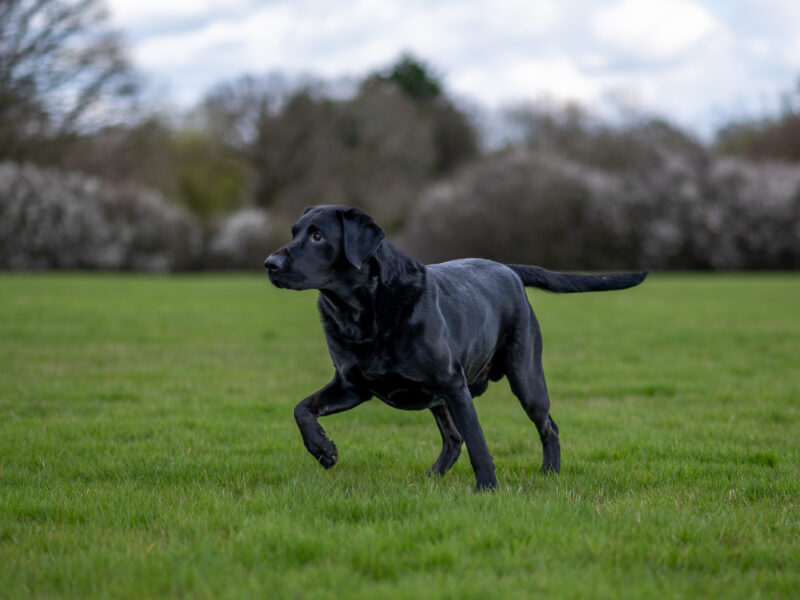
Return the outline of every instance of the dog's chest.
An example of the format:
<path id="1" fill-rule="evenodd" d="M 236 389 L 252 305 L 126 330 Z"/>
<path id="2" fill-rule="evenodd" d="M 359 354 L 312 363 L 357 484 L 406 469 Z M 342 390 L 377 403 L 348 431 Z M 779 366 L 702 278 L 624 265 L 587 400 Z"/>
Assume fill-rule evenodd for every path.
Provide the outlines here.
<path id="1" fill-rule="evenodd" d="M 435 396 L 422 383 L 395 372 L 386 372 L 364 371 L 358 364 L 347 371 L 347 379 L 353 383 L 366 389 L 387 404 L 395 408 L 407 410 L 419 410 L 429 408 L 443 401 Z"/>

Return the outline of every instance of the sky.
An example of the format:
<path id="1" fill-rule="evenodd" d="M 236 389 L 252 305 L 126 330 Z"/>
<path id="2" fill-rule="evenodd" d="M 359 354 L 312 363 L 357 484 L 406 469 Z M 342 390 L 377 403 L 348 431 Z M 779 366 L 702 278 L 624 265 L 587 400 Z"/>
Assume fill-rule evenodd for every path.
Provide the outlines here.
<path id="1" fill-rule="evenodd" d="M 107 0 L 114 26 L 122 31 L 135 63 L 152 88 L 180 107 L 189 107 L 214 85 L 245 73 L 259 75 L 277 71 L 290 75 L 306 74 L 327 79 L 356 78 L 391 64 L 405 51 L 425 60 L 441 75 L 450 94 L 492 110 L 531 99 L 576 100 L 592 107 L 619 105 L 663 116 L 706 137 L 719 125 L 736 118 L 765 116 L 777 110 L 782 95 L 798 88 L 800 80 L 800 0 L 404 0 Z"/>

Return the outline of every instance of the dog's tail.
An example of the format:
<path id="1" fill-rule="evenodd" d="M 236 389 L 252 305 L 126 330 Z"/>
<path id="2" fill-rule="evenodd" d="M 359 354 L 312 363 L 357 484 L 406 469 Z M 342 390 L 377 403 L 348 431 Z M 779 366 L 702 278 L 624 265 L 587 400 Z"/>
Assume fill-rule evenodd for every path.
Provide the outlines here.
<path id="1" fill-rule="evenodd" d="M 507 265 L 520 277 L 525 286 L 531 286 L 544 289 L 551 292 L 564 293 L 615 290 L 625 289 L 640 284 L 645 278 L 648 272 L 596 274 L 573 274 L 550 271 L 537 266 L 519 265 Z"/>

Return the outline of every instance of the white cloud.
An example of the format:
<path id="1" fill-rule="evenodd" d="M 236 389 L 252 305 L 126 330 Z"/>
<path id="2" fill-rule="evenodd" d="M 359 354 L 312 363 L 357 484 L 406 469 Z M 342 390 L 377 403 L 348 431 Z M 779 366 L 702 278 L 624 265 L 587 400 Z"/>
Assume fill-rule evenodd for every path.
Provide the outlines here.
<path id="1" fill-rule="evenodd" d="M 190 68 L 197 57 L 222 47 L 239 47 L 242 54 L 239 66 L 311 70 L 327 76 L 358 72 L 391 59 L 407 48 L 446 66 L 455 65 L 476 38 L 491 39 L 493 45 L 510 36 L 522 37 L 540 34 L 555 25 L 559 16 L 558 4 L 551 0 L 496 0 L 490 5 L 485 2 L 410 3 L 405 6 L 374 0 L 358 0 L 345 4 L 306 0 L 297 2 L 275 2 L 250 11 L 218 11 L 219 17 L 185 31 L 171 31 L 140 40 L 134 55 L 146 69 L 156 71 L 179 68 Z M 141 23 L 172 19 L 205 17 L 215 12 L 215 1 L 209 0 L 196 4 L 182 0 L 159 11 L 155 0 L 145 0 L 141 6 L 126 0 L 114 0 L 113 6 L 117 22 Z"/>
<path id="2" fill-rule="evenodd" d="M 792 41 L 789 45 L 786 50 L 786 57 L 788 62 L 795 68 L 800 69 L 800 36 Z"/>
<path id="3" fill-rule="evenodd" d="M 452 76 L 451 86 L 458 92 L 466 96 L 479 97 L 493 106 L 499 106 L 506 103 L 555 94 L 561 97 L 590 102 L 597 100 L 604 90 L 604 84 L 612 84 L 611 79 L 598 80 L 582 73 L 573 62 L 563 57 L 544 57 L 517 61 L 507 64 L 498 63 L 491 69 L 470 69 Z"/>
<path id="4" fill-rule="evenodd" d="M 593 22 L 593 30 L 598 40 L 603 44 L 633 58 L 649 61 L 664 61 L 679 58 L 699 42 L 721 29 L 718 24 L 709 12 L 697 4 L 688 0 L 624 0 L 596 12 Z"/>
<path id="5" fill-rule="evenodd" d="M 126 28 L 145 26 L 160 26 L 166 23 L 173 23 L 201 17 L 209 18 L 215 16 L 236 13 L 242 10 L 246 10 L 252 3 L 244 0 L 106 0 L 115 21 L 120 26 Z"/>
<path id="6" fill-rule="evenodd" d="M 553 0 L 496 0 L 483 6 L 481 10 L 471 12 L 471 17 L 477 20 L 483 27 L 490 28 L 507 35 L 520 34 L 540 34 L 552 29 L 557 26 L 563 15 L 563 10 L 559 3 Z"/>
<path id="7" fill-rule="evenodd" d="M 125 29 L 132 42 L 135 62 L 155 83 L 184 105 L 194 102 L 214 84 L 246 72 L 260 74 L 273 70 L 310 73 L 323 77 L 360 76 L 393 60 L 406 49 L 429 61 L 443 75 L 450 90 L 490 105 L 544 95 L 595 102 L 611 89 L 642 100 L 650 108 L 701 127 L 715 107 L 732 107 L 743 98 L 762 98 L 790 87 L 800 65 L 800 21 L 789 22 L 800 3 L 777 0 L 745 0 L 741 3 L 721 5 L 710 0 L 617 0 L 613 3 L 600 3 L 595 0 L 404 0 L 342 0 L 336 3 L 317 0 L 109 0 L 116 25 Z"/>

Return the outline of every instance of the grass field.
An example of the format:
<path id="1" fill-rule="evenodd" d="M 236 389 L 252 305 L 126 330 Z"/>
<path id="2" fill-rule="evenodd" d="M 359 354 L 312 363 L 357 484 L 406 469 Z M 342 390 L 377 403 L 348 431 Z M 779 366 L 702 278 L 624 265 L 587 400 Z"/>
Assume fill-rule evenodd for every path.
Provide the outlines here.
<path id="1" fill-rule="evenodd" d="M 450 474 L 432 481 L 424 474 L 439 452 L 438 430 L 429 412 L 399 412 L 376 401 L 321 421 L 339 448 L 339 465 L 325 472 L 303 448 L 291 411 L 295 403 L 330 380 L 332 370 L 314 305 L 316 294 L 278 291 L 257 276 L 1 275 L 0 280 L 0 598 L 144 598 L 162 596 L 202 598 L 680 598 L 797 598 L 800 594 L 800 275 L 653 276 L 639 288 L 617 293 L 558 296 L 533 291 L 530 295 L 544 331 L 546 371 L 556 420 L 561 428 L 563 472 L 559 477 L 541 475 L 539 438 L 504 381 L 491 387 L 476 404 L 500 480 L 497 493 L 477 494 L 466 452 Z"/>

